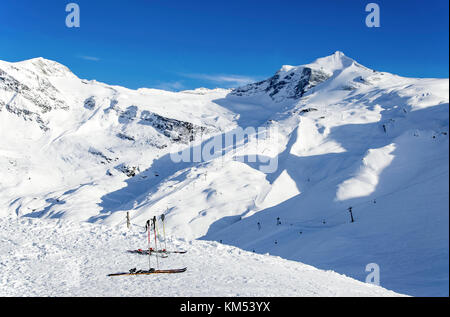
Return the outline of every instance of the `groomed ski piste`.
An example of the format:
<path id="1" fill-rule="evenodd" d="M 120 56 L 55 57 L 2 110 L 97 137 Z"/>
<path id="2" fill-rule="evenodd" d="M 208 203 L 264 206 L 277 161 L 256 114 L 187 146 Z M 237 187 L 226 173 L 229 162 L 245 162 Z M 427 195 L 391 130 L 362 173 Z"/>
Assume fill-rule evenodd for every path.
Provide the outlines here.
<path id="1" fill-rule="evenodd" d="M 147 296 L 369 296 L 405 294 L 416 296 L 449 296 L 448 166 L 449 79 L 406 78 L 368 68 L 339 52 L 331 55 L 301 66 L 284 66 L 270 79 L 235 89 L 200 89 L 177 92 L 149 89 L 134 90 L 81 79 L 60 63 L 40 58 L 14 63 L 0 61 L 0 280 L 0 295 L 13 296 Z M 149 269 L 148 257 L 129 254 L 127 250 L 146 249 L 147 242 L 143 227 L 148 219 L 165 214 L 169 250 L 188 250 L 186 254 L 161 259 L 161 269 L 188 268 L 185 273 L 161 276 L 106 277 L 112 273 Z M 250 138 L 232 151 L 218 146 L 223 155 L 199 162 L 175 162 L 170 155 L 188 148 L 204 148 L 215 135 L 225 139 L 239 128 L 265 127 L 273 131 L 276 143 Z M 379 266 L 381 288 L 363 283 L 368 275 L 366 268 L 371 263 Z M 263 170 L 268 165 L 246 160 L 253 153 L 277 162 L 274 171 Z M 79 282 L 73 283 L 67 272 L 75 272 Z M 131 217 L 131 231 L 126 228 L 126 213 Z M 355 219 L 351 223 L 349 206 Z"/>
<path id="2" fill-rule="evenodd" d="M 57 220 L 21 219 L 3 219 L 0 223 L 0 296 L 140 296 L 186 296 L 190 297 L 207 296 L 353 296 L 400 296 L 398 294 L 374 285 L 367 284 L 330 271 L 319 270 L 311 266 L 273 256 L 255 254 L 215 242 L 200 241 L 196 240 L 188 241 L 169 239 L 168 247 L 190 250 L 186 254 L 170 256 L 159 260 L 161 268 L 187 266 L 187 271 L 180 274 L 141 276 L 107 277 L 108 274 L 136 267 L 140 269 L 148 269 L 148 257 L 128 254 L 125 250 L 147 243 L 141 228 L 129 230 L 95 224 L 62 222 Z M 156 267 L 156 258 L 152 256 L 152 264 Z"/>

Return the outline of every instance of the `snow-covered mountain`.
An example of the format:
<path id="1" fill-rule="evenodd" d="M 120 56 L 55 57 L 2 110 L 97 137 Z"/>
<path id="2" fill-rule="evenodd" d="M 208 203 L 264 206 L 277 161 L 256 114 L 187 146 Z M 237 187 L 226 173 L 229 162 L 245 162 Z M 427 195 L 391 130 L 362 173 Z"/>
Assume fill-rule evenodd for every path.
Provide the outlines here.
<path id="1" fill-rule="evenodd" d="M 406 78 L 366 68 L 339 51 L 332 55 L 301 66 L 284 66 L 270 79 L 231 90 L 218 89 L 171 92 L 153 89 L 133 90 L 80 79 L 64 66 L 42 58 L 16 63 L 0 62 L 0 192 L 1 216 L 8 217 L 54 218 L 124 227 L 126 213 L 130 212 L 133 224 L 142 225 L 154 215 L 166 214 L 166 233 L 174 238 L 213 240 L 263 254 L 268 253 L 345 274 L 363 281 L 367 275 L 366 264 L 379 264 L 382 287 L 412 295 L 448 295 L 448 139 L 449 79 L 426 79 Z M 267 143 L 250 135 L 248 142 L 237 143 L 232 150 L 218 147 L 222 156 L 197 162 L 174 162 L 172 154 L 187 148 L 201 149 L 208 145 L 214 136 L 226 139 L 240 128 L 265 127 L 277 142 Z M 262 163 L 248 160 L 252 153 L 270 159 L 278 168 L 268 172 L 261 168 Z M 351 223 L 349 206 L 355 219 Z"/>

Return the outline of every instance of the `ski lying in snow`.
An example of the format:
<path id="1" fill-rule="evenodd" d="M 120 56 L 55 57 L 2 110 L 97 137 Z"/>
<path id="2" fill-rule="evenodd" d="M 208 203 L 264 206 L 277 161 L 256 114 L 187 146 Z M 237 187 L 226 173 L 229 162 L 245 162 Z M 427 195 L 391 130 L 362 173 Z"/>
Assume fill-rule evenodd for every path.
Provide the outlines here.
<path id="1" fill-rule="evenodd" d="M 127 252 L 129 253 L 143 255 L 155 255 L 162 258 L 167 258 L 169 253 L 161 251 L 156 251 L 152 249 L 150 252 L 147 248 L 147 250 L 137 249 L 139 250 L 128 250 Z"/>
<path id="2" fill-rule="evenodd" d="M 140 270 L 132 269 L 128 272 L 118 273 L 109 274 L 108 276 L 122 276 L 141 275 L 162 274 L 173 274 L 186 272 L 187 268 L 183 268 L 181 269 L 174 269 L 158 270 L 154 269 L 146 270 Z"/>
<path id="3" fill-rule="evenodd" d="M 152 253 L 165 254 L 184 254 L 188 252 L 186 251 L 176 251 L 158 250 L 158 251 L 151 249 L 150 250 L 146 249 L 139 249 L 137 250 L 128 250 L 129 253 L 131 253 L 143 255 L 149 255 L 149 253 L 154 254 Z"/>

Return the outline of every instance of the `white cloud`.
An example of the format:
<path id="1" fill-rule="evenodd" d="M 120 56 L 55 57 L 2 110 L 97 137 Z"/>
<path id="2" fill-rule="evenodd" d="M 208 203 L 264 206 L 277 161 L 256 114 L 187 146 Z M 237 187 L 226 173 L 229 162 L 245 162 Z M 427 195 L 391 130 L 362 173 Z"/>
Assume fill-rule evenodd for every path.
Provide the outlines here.
<path id="1" fill-rule="evenodd" d="M 228 86 L 229 87 L 241 86 L 256 82 L 258 80 L 254 78 L 246 76 L 225 74 L 198 74 L 192 73 L 194 74 L 188 74 L 184 73 L 179 75 L 187 78 L 198 79 L 212 82 Z"/>
<path id="2" fill-rule="evenodd" d="M 78 56 L 79 58 L 89 61 L 100 61 L 100 58 L 91 56 Z"/>

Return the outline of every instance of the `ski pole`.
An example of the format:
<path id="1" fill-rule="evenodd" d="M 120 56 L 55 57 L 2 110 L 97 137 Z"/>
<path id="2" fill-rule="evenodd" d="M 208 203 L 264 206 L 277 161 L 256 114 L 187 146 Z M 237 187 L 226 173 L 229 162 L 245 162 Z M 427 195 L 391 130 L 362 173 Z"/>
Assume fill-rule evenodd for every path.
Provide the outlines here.
<path id="1" fill-rule="evenodd" d="M 148 235 L 148 241 L 149 257 L 149 270 L 151 270 L 151 240 L 150 236 L 151 238 L 150 231 L 151 229 L 150 224 L 150 220 L 148 220 L 146 224 L 147 231 Z"/>
<path id="2" fill-rule="evenodd" d="M 157 263 L 157 267 L 159 270 L 159 265 L 158 252 L 157 241 L 156 224 L 156 216 L 154 216 L 153 219 L 153 225 L 155 241 L 155 252 Z"/>
<path id="3" fill-rule="evenodd" d="M 165 229 L 165 225 L 164 221 L 165 219 L 165 215 L 163 214 L 162 213 L 161 218 L 163 226 L 163 227 L 164 243 L 165 247 L 164 251 L 167 251 L 166 238 Z"/>

